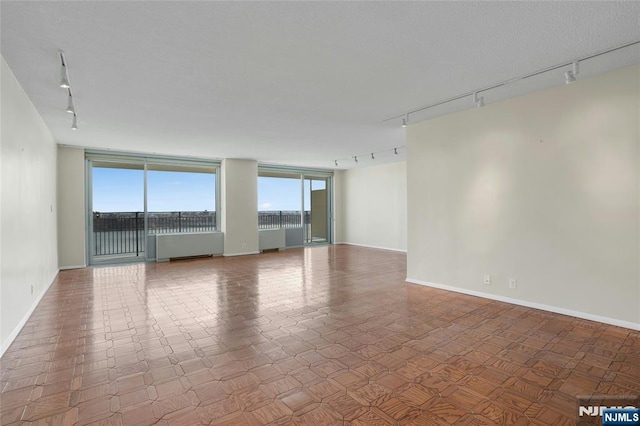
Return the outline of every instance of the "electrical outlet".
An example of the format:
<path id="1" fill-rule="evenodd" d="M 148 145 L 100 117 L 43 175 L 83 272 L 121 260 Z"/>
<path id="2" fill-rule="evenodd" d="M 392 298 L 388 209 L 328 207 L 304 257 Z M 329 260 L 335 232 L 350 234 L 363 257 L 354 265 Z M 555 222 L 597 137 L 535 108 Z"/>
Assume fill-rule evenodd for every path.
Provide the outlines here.
<path id="1" fill-rule="evenodd" d="M 484 285 L 491 285 L 491 278 L 490 274 L 485 274 L 483 280 Z"/>
<path id="2" fill-rule="evenodd" d="M 242 249 L 246 249 L 247 248 L 247 244 L 243 242 L 242 245 Z"/>
<path id="3" fill-rule="evenodd" d="M 513 278 L 510 278 L 508 284 L 510 289 L 516 289 L 517 287 L 517 280 Z"/>

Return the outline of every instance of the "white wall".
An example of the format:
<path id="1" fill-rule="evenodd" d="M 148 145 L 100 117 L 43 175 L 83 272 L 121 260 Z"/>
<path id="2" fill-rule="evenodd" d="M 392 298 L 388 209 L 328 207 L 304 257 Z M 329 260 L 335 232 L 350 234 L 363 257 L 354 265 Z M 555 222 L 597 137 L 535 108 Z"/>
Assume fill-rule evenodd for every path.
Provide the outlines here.
<path id="1" fill-rule="evenodd" d="M 407 247 L 407 213 L 406 162 L 397 162 L 383 165 L 352 169 L 341 172 L 338 179 L 340 183 L 339 202 L 336 206 L 341 223 L 340 232 L 336 239 L 337 242 L 380 248 L 405 251 Z"/>
<path id="2" fill-rule="evenodd" d="M 342 243 L 344 240 L 344 228 L 345 216 L 343 194 L 344 183 L 343 185 L 345 171 L 341 170 L 336 170 L 332 180 L 333 188 L 333 214 L 332 218 L 333 230 L 333 243 Z"/>
<path id="3" fill-rule="evenodd" d="M 464 292 L 481 293 L 496 298 L 510 298 L 522 303 L 637 328 L 640 324 L 640 174 L 639 170 L 640 110 L 640 67 L 636 66 L 557 88 L 416 124 L 408 128 L 408 277 L 410 281 L 448 286 Z M 509 278 L 518 279 L 518 289 L 512 290 L 506 285 Z M 482 285 L 483 274 L 492 274 L 491 286 Z"/>
<path id="4" fill-rule="evenodd" d="M 228 256 L 259 253 L 258 233 L 257 178 L 257 162 L 252 160 L 226 159 L 222 161 L 221 172 L 221 206 L 222 210 L 221 229 L 224 234 L 224 255 Z"/>
<path id="5" fill-rule="evenodd" d="M 58 247 L 59 267 L 62 269 L 82 267 L 86 266 L 86 244 L 85 235 L 86 231 L 85 224 L 86 219 L 85 204 L 85 167 L 84 148 L 58 147 L 57 153 L 58 163 L 57 167 L 58 173 L 57 186 L 58 216 Z"/>
<path id="6" fill-rule="evenodd" d="M 0 353 L 4 352 L 24 324 L 57 273 L 56 178 L 56 147 L 54 139 L 35 108 L 2 57 L 0 61 L 1 89 L 1 145 L 0 152 L 1 174 L 0 243 L 2 255 L 1 259 L 0 300 Z"/>

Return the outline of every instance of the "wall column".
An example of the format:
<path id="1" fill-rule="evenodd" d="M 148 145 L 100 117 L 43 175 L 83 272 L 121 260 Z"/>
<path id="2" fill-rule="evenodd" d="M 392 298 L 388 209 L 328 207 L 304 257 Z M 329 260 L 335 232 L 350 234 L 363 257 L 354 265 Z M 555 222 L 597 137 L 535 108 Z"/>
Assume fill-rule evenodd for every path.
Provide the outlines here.
<path id="1" fill-rule="evenodd" d="M 224 256 L 230 256 L 259 253 L 258 233 L 257 192 L 257 164 L 256 160 L 224 159 L 221 168 L 221 230 L 224 234 Z"/>
<path id="2" fill-rule="evenodd" d="M 57 195 L 58 203 L 58 259 L 60 269 L 82 268 L 86 266 L 86 244 L 85 225 L 86 221 L 85 202 L 85 165 L 84 148 L 58 147 L 57 154 L 58 181 L 57 185 L 58 191 Z"/>

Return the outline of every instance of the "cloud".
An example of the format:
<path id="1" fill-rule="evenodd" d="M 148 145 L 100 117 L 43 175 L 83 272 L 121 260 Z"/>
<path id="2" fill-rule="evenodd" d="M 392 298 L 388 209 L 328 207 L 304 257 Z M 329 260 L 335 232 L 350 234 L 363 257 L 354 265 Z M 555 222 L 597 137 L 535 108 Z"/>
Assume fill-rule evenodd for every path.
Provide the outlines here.
<path id="1" fill-rule="evenodd" d="M 263 202 L 265 203 L 261 203 L 259 207 L 263 210 L 270 209 L 273 205 L 272 203 L 268 202 Z"/>

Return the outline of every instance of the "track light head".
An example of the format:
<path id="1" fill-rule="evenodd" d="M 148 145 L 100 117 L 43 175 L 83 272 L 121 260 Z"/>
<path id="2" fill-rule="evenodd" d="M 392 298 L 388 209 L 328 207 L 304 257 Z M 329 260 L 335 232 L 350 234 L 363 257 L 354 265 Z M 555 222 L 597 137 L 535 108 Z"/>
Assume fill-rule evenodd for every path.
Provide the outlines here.
<path id="1" fill-rule="evenodd" d="M 407 123 L 406 118 L 403 118 L 402 121 L 401 127 L 405 128 L 407 127 Z"/>
<path id="2" fill-rule="evenodd" d="M 569 85 L 570 84 L 574 83 L 576 80 L 575 76 L 572 70 L 569 70 L 565 72 L 565 84 Z"/>
<path id="3" fill-rule="evenodd" d="M 70 86 L 66 69 L 66 65 L 62 65 L 61 69 L 60 86 L 62 88 L 68 89 Z"/>
<path id="4" fill-rule="evenodd" d="M 576 81 L 576 77 L 579 73 L 579 61 L 575 60 L 577 61 L 573 61 L 572 65 L 572 69 L 565 72 L 565 84 L 571 84 L 575 82 Z"/>
<path id="5" fill-rule="evenodd" d="M 72 96 L 70 92 L 69 91 L 68 100 L 68 105 L 66 111 L 67 112 L 73 114 L 75 114 L 75 109 Z"/>
<path id="6" fill-rule="evenodd" d="M 479 98 L 478 93 L 479 92 L 474 92 L 473 97 L 473 103 L 474 103 L 476 107 L 480 108 L 485 106 L 484 99 L 484 97 L 480 96 Z"/>
<path id="7" fill-rule="evenodd" d="M 77 124 L 77 117 L 75 113 L 74 113 L 72 121 L 72 125 L 71 128 L 72 130 L 76 130 L 78 129 Z"/>
<path id="8" fill-rule="evenodd" d="M 398 155 L 398 153 L 397 148 L 394 148 L 394 155 Z"/>
<path id="9" fill-rule="evenodd" d="M 63 88 L 68 89 L 70 86 L 67 69 L 66 66 L 66 61 L 64 56 L 64 52 L 61 50 L 58 51 L 59 55 L 61 64 L 60 87 Z"/>
<path id="10" fill-rule="evenodd" d="M 358 159 L 357 156 L 354 156 L 355 163 L 358 163 Z"/>
<path id="11" fill-rule="evenodd" d="M 336 159 L 335 161 L 335 165 L 337 168 L 338 164 L 338 162 Z"/>

